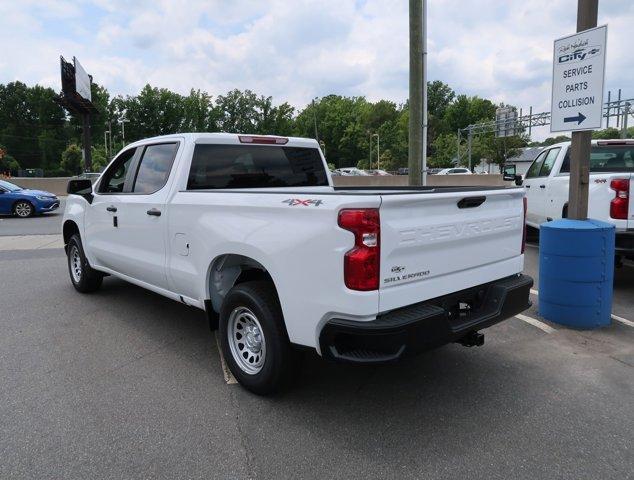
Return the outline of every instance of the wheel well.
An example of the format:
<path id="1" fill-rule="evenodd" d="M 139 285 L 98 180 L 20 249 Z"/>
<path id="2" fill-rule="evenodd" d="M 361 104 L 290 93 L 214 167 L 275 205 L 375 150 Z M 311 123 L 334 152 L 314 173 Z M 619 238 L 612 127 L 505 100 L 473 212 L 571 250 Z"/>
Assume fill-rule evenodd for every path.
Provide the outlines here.
<path id="1" fill-rule="evenodd" d="M 64 244 L 67 245 L 72 235 L 77 234 L 79 235 L 79 229 L 76 223 L 71 220 L 67 220 L 63 226 L 63 236 Z"/>
<path id="2" fill-rule="evenodd" d="M 269 272 L 265 267 L 255 260 L 245 256 L 234 254 L 226 254 L 218 257 L 213 261 L 209 272 L 208 285 L 209 295 L 214 311 L 219 312 L 224 298 L 231 288 L 238 284 L 249 281 L 262 280 L 270 282 L 276 290 L 275 284 Z"/>
<path id="3" fill-rule="evenodd" d="M 567 218 L 568 216 L 568 203 L 565 203 L 562 210 L 562 218 Z"/>

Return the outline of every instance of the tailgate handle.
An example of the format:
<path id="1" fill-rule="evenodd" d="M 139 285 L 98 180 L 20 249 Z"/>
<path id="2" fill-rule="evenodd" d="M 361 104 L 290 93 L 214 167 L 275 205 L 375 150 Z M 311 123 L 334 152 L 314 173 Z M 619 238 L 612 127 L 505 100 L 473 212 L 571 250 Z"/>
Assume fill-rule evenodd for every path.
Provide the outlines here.
<path id="1" fill-rule="evenodd" d="M 481 204 L 485 202 L 486 198 L 485 196 L 479 196 L 477 197 L 468 197 L 464 198 L 457 202 L 458 208 L 472 208 L 480 206 Z"/>

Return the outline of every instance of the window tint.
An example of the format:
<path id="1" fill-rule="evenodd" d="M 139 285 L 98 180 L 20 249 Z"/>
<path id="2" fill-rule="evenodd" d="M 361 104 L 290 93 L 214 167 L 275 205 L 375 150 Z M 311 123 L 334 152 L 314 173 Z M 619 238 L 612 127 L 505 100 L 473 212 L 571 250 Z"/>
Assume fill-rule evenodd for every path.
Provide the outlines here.
<path id="1" fill-rule="evenodd" d="M 125 179 L 130 168 L 132 159 L 136 151 L 135 147 L 125 151 L 124 151 L 106 171 L 103 176 L 99 188 L 99 193 L 119 193 L 123 192 Z"/>
<path id="2" fill-rule="evenodd" d="M 195 147 L 188 183 L 188 189 L 258 188 L 275 187 L 320 186 L 328 185 L 325 169 L 317 148 L 240 145 L 210 145 L 200 144 Z"/>
<path id="3" fill-rule="evenodd" d="M 561 148 L 554 148 L 549 150 L 541 168 L 539 176 L 542 177 L 549 176 L 555 162 L 555 161 L 559 154 Z"/>
<path id="4" fill-rule="evenodd" d="M 590 165 L 590 172 L 634 172 L 634 145 L 622 146 L 608 146 L 593 146 L 591 150 Z M 562 164 L 561 173 L 570 173 L 570 150 L 569 148 Z"/>
<path id="5" fill-rule="evenodd" d="M 542 152 L 534 161 L 528 170 L 526 174 L 525 178 L 530 178 L 537 177 L 546 156 L 547 152 Z"/>
<path id="6" fill-rule="evenodd" d="M 169 176 L 178 146 L 178 143 L 168 143 L 164 144 L 150 145 L 145 148 L 137 174 L 133 189 L 134 193 L 150 194 L 160 190 L 166 183 Z"/>

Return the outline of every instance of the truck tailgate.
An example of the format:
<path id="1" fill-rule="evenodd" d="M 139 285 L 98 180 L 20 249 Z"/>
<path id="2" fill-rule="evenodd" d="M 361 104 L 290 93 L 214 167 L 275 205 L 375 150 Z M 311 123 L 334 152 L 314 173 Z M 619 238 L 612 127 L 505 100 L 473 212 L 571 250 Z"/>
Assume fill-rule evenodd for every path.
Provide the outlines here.
<path id="1" fill-rule="evenodd" d="M 383 195 L 380 210 L 381 232 L 381 274 L 379 302 L 379 311 L 387 311 L 519 273 L 523 268 L 523 257 L 521 250 L 524 222 L 523 189 L 513 189 Z"/>

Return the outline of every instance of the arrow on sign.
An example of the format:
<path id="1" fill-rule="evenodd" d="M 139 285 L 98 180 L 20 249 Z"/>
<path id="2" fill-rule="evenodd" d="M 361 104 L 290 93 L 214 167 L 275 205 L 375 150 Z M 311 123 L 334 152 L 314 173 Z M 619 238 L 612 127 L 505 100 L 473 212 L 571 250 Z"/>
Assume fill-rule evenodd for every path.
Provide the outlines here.
<path id="1" fill-rule="evenodd" d="M 579 126 L 586 118 L 580 111 L 577 116 L 567 117 L 563 118 L 565 123 L 572 122 L 577 122 Z"/>

